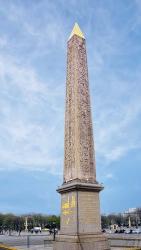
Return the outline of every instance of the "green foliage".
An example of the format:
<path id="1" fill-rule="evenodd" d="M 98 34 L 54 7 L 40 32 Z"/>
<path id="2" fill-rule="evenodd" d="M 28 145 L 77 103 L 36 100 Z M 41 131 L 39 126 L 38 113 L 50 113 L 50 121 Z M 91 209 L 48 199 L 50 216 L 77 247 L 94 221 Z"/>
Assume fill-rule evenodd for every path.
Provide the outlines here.
<path id="1" fill-rule="evenodd" d="M 141 225 L 141 209 L 136 209 L 138 210 L 134 213 L 123 214 L 125 215 L 118 213 L 120 214 L 116 214 L 102 215 L 101 218 L 101 222 L 102 228 L 108 228 L 112 225 L 115 224 L 119 226 L 128 226 L 129 222 L 129 218 L 130 216 L 131 225 L 134 226 Z"/>
<path id="2" fill-rule="evenodd" d="M 49 216 L 48 215 L 47 220 L 49 224 L 55 223 L 58 228 L 60 228 L 60 216 L 52 215 L 53 216 Z"/>
<path id="3" fill-rule="evenodd" d="M 5 230 L 10 230 L 8 231 L 14 230 L 18 231 L 26 229 L 25 228 L 25 217 L 29 218 L 28 219 L 28 228 L 29 230 L 36 226 L 41 226 L 41 228 L 50 227 L 52 227 L 52 225 L 56 225 L 56 227 L 60 228 L 60 216 L 52 215 L 33 214 L 27 215 L 17 216 L 12 214 L 0 214 L 0 231 Z"/>

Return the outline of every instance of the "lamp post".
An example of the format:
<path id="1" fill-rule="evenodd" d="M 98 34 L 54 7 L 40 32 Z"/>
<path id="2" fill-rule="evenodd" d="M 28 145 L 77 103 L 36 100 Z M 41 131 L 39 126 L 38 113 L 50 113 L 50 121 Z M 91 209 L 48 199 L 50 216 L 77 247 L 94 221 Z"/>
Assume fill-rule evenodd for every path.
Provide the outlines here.
<path id="1" fill-rule="evenodd" d="M 25 220 L 25 224 L 24 222 L 25 228 L 25 232 L 29 231 L 28 230 L 28 217 L 26 215 Z"/>
<path id="2" fill-rule="evenodd" d="M 128 222 L 129 228 L 131 228 L 131 219 L 129 214 L 129 217 Z"/>

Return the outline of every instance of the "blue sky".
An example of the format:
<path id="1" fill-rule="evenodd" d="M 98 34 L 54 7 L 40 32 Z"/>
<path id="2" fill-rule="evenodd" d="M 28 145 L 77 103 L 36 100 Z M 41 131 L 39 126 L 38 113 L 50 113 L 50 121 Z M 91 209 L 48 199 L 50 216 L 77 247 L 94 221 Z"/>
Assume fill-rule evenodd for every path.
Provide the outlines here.
<path id="1" fill-rule="evenodd" d="M 62 182 L 64 131 L 64 116 L 66 65 L 66 43 L 75 22 L 77 21 L 85 35 L 87 43 L 88 64 L 92 106 L 98 181 L 104 183 L 105 188 L 101 195 L 101 212 L 106 213 L 123 211 L 130 207 L 141 207 L 140 195 L 141 191 L 140 179 L 141 175 L 141 66 L 141 0 L 135 0 L 92 0 L 72 0 L 68 1 L 62 0 L 49 1 L 45 0 L 0 0 L 0 192 L 0 212 L 26 213 L 33 212 L 40 212 L 50 214 L 60 214 L 60 197 L 55 190 Z"/>

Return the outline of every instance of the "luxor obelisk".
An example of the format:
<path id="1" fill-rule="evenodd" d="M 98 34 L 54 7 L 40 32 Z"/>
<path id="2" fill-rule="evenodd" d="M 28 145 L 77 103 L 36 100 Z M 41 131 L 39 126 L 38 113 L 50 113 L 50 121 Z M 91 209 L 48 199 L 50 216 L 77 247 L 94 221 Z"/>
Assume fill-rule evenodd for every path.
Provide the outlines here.
<path id="1" fill-rule="evenodd" d="M 86 50 L 86 45 L 84 36 L 77 23 L 75 25 L 69 38 L 67 46 L 67 69 L 66 92 L 65 132 L 65 148 L 64 171 L 64 178 L 62 186 L 57 190 L 61 195 L 61 228 L 60 233 L 56 238 L 54 245 L 54 250 L 109 250 L 108 242 L 101 232 L 101 223 L 99 199 L 99 193 L 103 188 L 96 180 L 96 169 L 93 136 L 92 122 L 90 102 L 88 78 L 88 74 Z"/>

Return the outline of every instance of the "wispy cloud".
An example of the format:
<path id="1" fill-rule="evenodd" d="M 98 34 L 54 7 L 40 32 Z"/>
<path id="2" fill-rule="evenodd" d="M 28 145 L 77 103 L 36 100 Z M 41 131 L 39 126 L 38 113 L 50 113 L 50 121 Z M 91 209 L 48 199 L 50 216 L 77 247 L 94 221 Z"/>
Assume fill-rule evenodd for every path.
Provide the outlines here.
<path id="1" fill-rule="evenodd" d="M 139 127 L 141 110 L 140 99 L 140 73 L 141 66 L 138 60 L 138 54 L 140 50 L 139 42 L 133 47 L 136 32 L 139 28 L 135 24 L 137 20 L 136 10 L 136 6 L 139 2 L 135 1 L 136 4 L 129 4 L 127 8 L 121 1 L 117 7 L 117 12 L 113 15 L 113 4 L 103 4 L 95 2 L 92 6 L 90 1 L 81 4 L 81 12 L 78 10 L 76 1 L 70 1 L 67 7 L 65 1 L 61 1 L 61 10 L 58 12 L 57 3 L 46 3 L 46 1 L 40 1 L 35 4 L 33 0 L 29 6 L 27 0 L 23 3 L 16 1 L 6 2 L 1 7 L 0 11 L 5 21 L 5 29 L 1 29 L 0 36 L 0 47 L 1 51 L 0 62 L 0 80 L 1 84 L 0 115 L 1 122 L 0 129 L 0 134 L 1 140 L 0 149 L 1 161 L 0 168 L 3 168 L 3 163 L 8 161 L 12 163 L 10 168 L 43 169 L 48 169 L 55 172 L 60 172 L 63 161 L 64 107 L 65 85 L 65 49 L 67 37 L 73 22 L 77 19 L 82 25 L 82 29 L 86 29 L 90 81 L 91 89 L 91 97 L 94 110 L 94 126 L 96 150 L 96 154 L 98 161 L 108 164 L 119 159 L 135 148 L 140 148 L 140 131 Z M 122 10 L 121 17 L 126 10 L 126 17 L 128 21 L 124 22 L 119 20 L 119 10 Z M 134 7 L 135 11 L 131 18 L 127 18 Z M 86 15 L 86 12 L 90 14 L 87 17 L 87 23 L 83 20 Z M 67 16 L 68 22 L 65 21 Z"/>
<path id="2" fill-rule="evenodd" d="M 111 5 L 103 6 L 98 6 L 93 19 L 95 22 L 95 28 L 93 32 L 91 24 L 89 28 L 90 34 L 94 34 L 94 44 L 90 43 L 88 47 L 89 55 L 88 54 L 90 69 L 89 71 L 92 94 L 92 102 L 94 109 L 94 125 L 97 161 L 103 162 L 107 164 L 120 159 L 131 151 L 141 147 L 140 138 L 141 135 L 140 130 L 140 120 L 141 110 L 140 97 L 141 87 L 140 83 L 141 79 L 140 73 L 141 65 L 139 57 L 141 50 L 136 38 L 136 34 L 138 27 L 135 28 L 135 24 L 138 16 L 135 13 L 121 26 L 120 19 L 117 19 L 119 6 L 122 5 L 121 11 L 125 10 L 125 6 L 120 2 L 114 17 L 111 10 L 115 7 Z M 129 13 L 134 9 L 136 10 L 134 3 L 128 5 L 127 9 Z M 91 35 L 89 35 L 91 39 L 93 39 Z M 136 46 L 132 46 L 134 45 L 136 40 Z"/>
<path id="3" fill-rule="evenodd" d="M 61 90 L 62 86 L 52 89 L 47 86 L 51 85 L 40 81 L 37 74 L 34 69 L 25 66 L 12 61 L 10 57 L 6 58 L 0 57 L 0 72 L 1 86 L 0 115 L 1 119 L 0 130 L 0 136 L 1 140 L 0 147 L 0 168 L 5 168 L 5 161 L 8 165 L 7 168 L 24 168 L 28 170 L 41 170 L 45 169 L 55 174 L 57 166 L 62 164 L 62 160 L 57 149 L 60 142 L 63 129 L 63 111 L 59 107 L 59 103 L 62 103 L 63 94 Z M 59 128 L 60 134 L 58 135 L 58 130 Z M 61 150 L 62 146 L 58 149 Z"/>
<path id="4" fill-rule="evenodd" d="M 74 0 L 68 1 L 64 0 L 52 1 L 42 0 L 38 1 L 0 0 L 0 187 L 1 193 L 0 210 L 22 213 L 30 211 L 53 212 L 58 212 L 57 195 L 55 197 L 55 188 L 62 178 L 64 148 L 64 114 L 66 67 L 66 44 L 74 22 L 78 22 L 86 37 L 91 98 L 93 115 L 97 170 L 98 180 L 106 184 L 106 188 L 102 195 L 103 204 L 102 205 L 104 212 L 119 211 L 123 210 L 125 205 L 131 207 L 137 206 L 140 195 L 140 168 L 141 132 L 140 128 L 141 120 L 141 103 L 140 99 L 141 87 L 141 62 L 140 58 L 141 52 L 141 5 L 140 0 L 99 1 L 95 0 L 79 1 Z M 52 196 L 55 200 L 52 206 Z M 131 184 L 136 180 L 136 185 Z M 43 195 L 41 190 L 46 190 Z M 119 203 L 119 199 L 124 201 Z M 16 203 L 17 199 L 21 202 Z"/>

